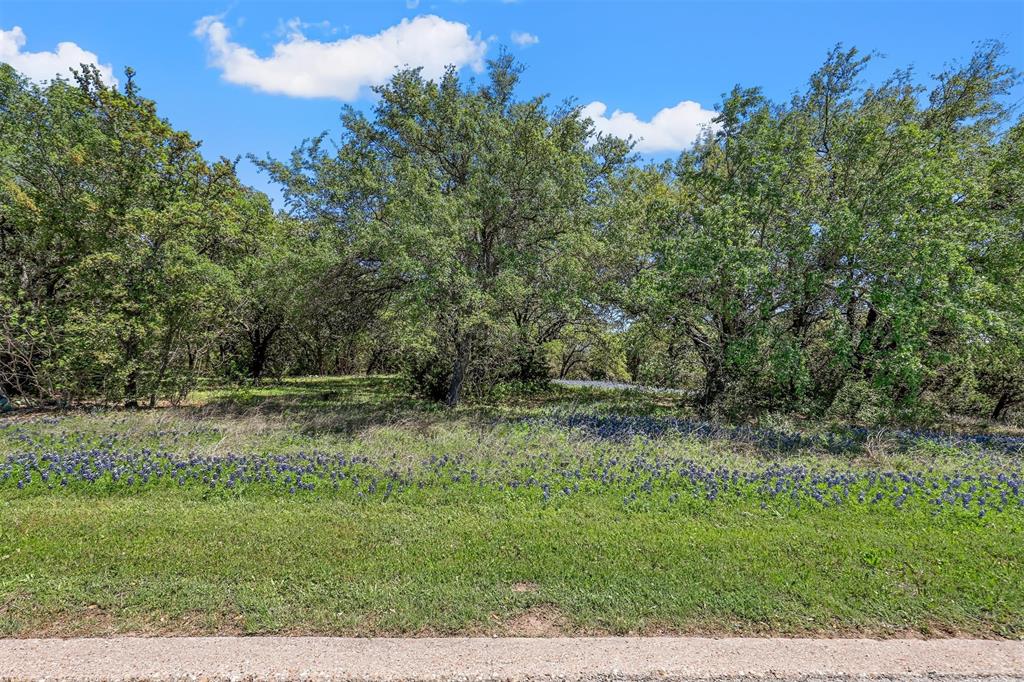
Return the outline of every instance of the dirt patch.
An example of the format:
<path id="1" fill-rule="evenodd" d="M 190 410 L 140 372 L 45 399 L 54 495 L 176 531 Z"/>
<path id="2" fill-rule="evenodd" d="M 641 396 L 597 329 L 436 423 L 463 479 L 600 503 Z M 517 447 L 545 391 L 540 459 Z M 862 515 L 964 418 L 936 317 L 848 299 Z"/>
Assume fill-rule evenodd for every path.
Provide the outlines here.
<path id="1" fill-rule="evenodd" d="M 540 588 L 536 583 L 530 582 L 518 582 L 513 584 L 512 591 L 518 593 L 534 593 Z"/>
<path id="2" fill-rule="evenodd" d="M 47 620 L 39 622 L 27 622 L 23 632 L 17 636 L 48 638 L 58 638 L 88 636 L 114 636 L 119 634 L 117 617 L 93 603 L 71 613 L 60 613 Z"/>
<path id="3" fill-rule="evenodd" d="M 533 606 L 503 623 L 499 629 L 502 635 L 513 637 L 558 637 L 569 631 L 565 617 L 554 607 L 547 605 Z"/>

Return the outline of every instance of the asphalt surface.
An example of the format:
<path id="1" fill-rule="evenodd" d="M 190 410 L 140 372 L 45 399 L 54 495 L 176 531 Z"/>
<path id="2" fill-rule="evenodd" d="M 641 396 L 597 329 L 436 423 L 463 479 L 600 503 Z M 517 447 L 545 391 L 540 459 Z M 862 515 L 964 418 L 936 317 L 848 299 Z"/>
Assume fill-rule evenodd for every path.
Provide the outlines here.
<path id="1" fill-rule="evenodd" d="M 621 382 L 590 380 L 580 380 L 556 379 L 551 383 L 571 388 L 584 388 L 607 389 L 630 390 L 641 392 L 680 395 L 686 395 L 687 392 L 681 389 L 648 386 Z"/>
<path id="2" fill-rule="evenodd" d="M 0 680 L 210 680 L 425 680 L 662 680 L 954 680 L 1024 680 L 1024 642 L 951 639 L 933 640 L 662 638 L 442 638 L 372 639 L 296 637 L 107 638 L 57 640 L 19 639 L 0 640 Z"/>

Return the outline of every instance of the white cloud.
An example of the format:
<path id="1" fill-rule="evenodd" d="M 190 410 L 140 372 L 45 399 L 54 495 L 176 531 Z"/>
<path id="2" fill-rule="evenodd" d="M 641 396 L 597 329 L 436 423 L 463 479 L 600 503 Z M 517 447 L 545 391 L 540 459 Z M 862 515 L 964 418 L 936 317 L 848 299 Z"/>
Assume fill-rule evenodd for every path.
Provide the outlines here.
<path id="1" fill-rule="evenodd" d="M 399 67 L 422 67 L 425 78 L 438 78 L 449 64 L 458 68 L 469 66 L 478 71 L 482 70 L 486 42 L 470 35 L 467 24 L 448 21 L 433 15 L 423 15 L 410 20 L 406 19 L 372 36 L 358 35 L 330 42 L 307 39 L 298 29 L 291 31 L 283 41 L 274 44 L 271 57 L 260 57 L 251 49 L 231 41 L 229 30 L 218 16 L 208 16 L 198 20 L 194 34 L 206 43 L 211 64 L 221 69 L 223 78 L 228 82 L 251 87 L 262 92 L 308 98 L 326 97 L 349 101 L 357 99 L 366 87 L 384 83 Z"/>
<path id="2" fill-rule="evenodd" d="M 94 53 L 83 49 L 73 42 L 60 42 L 54 51 L 31 52 L 21 51 L 27 40 L 22 27 L 14 26 L 10 31 L 0 30 L 0 62 L 8 63 L 16 70 L 33 81 L 41 82 L 51 80 L 58 76 L 69 78 L 71 68 L 78 69 L 83 63 L 96 65 L 105 83 L 116 85 L 117 81 L 109 64 L 100 64 L 98 56 Z"/>
<path id="3" fill-rule="evenodd" d="M 406 0 L 406 7 L 409 9 L 415 9 L 419 6 L 420 2 L 420 0 Z"/>
<path id="4" fill-rule="evenodd" d="M 642 152 L 659 152 L 680 151 L 691 146 L 703 130 L 711 125 L 717 112 L 703 108 L 699 103 L 692 101 L 682 101 L 672 107 L 664 108 L 657 112 L 650 121 L 643 121 L 633 113 L 616 110 L 609 116 L 605 116 L 608 106 L 598 100 L 582 107 L 582 115 L 593 120 L 597 131 L 623 138 L 632 137 L 636 140 L 636 150 Z"/>
<path id="5" fill-rule="evenodd" d="M 526 32 L 513 31 L 510 35 L 510 38 L 513 43 L 521 47 L 525 47 L 536 44 L 540 42 L 539 37 L 533 34 Z"/>
<path id="6" fill-rule="evenodd" d="M 337 28 L 331 26 L 331 23 L 327 19 L 319 22 L 306 22 L 297 17 L 285 21 L 279 20 L 278 26 L 274 33 L 277 37 L 290 37 L 294 35 L 302 35 L 304 30 L 312 29 L 320 32 L 324 34 L 337 34 Z"/>

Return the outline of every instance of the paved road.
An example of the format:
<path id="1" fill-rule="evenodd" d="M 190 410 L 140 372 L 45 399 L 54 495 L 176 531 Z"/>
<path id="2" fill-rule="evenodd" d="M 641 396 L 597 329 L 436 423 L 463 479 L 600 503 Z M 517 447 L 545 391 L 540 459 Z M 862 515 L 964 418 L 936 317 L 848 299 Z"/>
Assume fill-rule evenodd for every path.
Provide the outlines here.
<path id="1" fill-rule="evenodd" d="M 461 638 L 370 639 L 288 637 L 217 638 L 128 638 L 53 640 L 0 640 L 0 680 L 211 680 L 555 680 L 743 680 L 760 679 L 811 680 L 1024 680 L 1024 642 L 950 639 L 938 640 L 631 638 L 589 638 L 511 639 Z"/>
<path id="2" fill-rule="evenodd" d="M 629 390 L 644 392 L 683 395 L 688 393 L 681 389 L 658 387 L 619 382 L 607 381 L 583 380 L 553 379 L 552 383 L 566 387 Z"/>

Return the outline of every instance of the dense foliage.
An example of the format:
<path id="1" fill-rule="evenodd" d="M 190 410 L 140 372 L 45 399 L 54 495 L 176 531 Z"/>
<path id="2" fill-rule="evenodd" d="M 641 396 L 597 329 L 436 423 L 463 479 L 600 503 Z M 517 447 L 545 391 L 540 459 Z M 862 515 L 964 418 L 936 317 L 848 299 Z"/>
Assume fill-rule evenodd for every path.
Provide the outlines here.
<path id="1" fill-rule="evenodd" d="M 704 414 L 789 413 L 862 422 L 927 421 L 946 414 L 1008 420 L 1024 401 L 1024 125 L 1006 105 L 1018 74 L 1001 63 L 1002 46 L 988 43 L 966 62 L 934 77 L 930 89 L 905 70 L 874 86 L 861 83 L 869 58 L 837 47 L 791 102 L 770 102 L 758 89 L 737 87 L 725 96 L 712 127 L 674 163 L 648 164 L 632 155 L 629 142 L 598 135 L 577 106 L 516 97 L 520 68 L 507 54 L 491 62 L 483 82 L 465 81 L 452 69 L 435 83 L 408 69 L 380 88 L 371 113 L 344 109 L 340 139 L 324 133 L 301 144 L 288 160 L 255 160 L 283 189 L 286 209 L 275 216 L 266 197 L 239 184 L 231 160 L 204 161 L 194 140 L 157 116 L 154 104 L 140 96 L 131 72 L 122 91 L 105 86 L 92 70 L 39 87 L 0 66 L 0 390 L 22 401 L 147 400 L 182 397 L 201 375 L 258 381 L 279 375 L 403 371 L 423 393 L 450 405 L 501 386 L 575 377 L 626 380 L 685 389 L 679 396 Z"/>
<path id="2" fill-rule="evenodd" d="M 620 243 L 638 245 L 624 279 L 624 307 L 658 338 L 667 358 L 651 370 L 651 381 L 668 382 L 683 368 L 697 366 L 698 405 L 707 410 L 723 406 L 734 412 L 785 408 L 853 418 L 915 417 L 940 408 L 986 410 L 999 417 L 1019 396 L 1009 385 L 1019 385 L 1020 367 L 1011 358 L 1019 322 L 1021 255 L 1020 184 L 1006 175 L 1005 159 L 1019 154 L 1020 122 L 1006 131 L 1008 112 L 998 102 L 1013 84 L 1016 74 L 999 64 L 999 46 L 983 48 L 965 67 L 938 75 L 934 90 L 922 90 L 905 71 L 876 87 L 858 88 L 858 78 L 867 62 L 854 51 L 834 51 L 803 93 L 784 106 L 768 102 L 757 89 L 735 89 L 723 102 L 716 129 L 671 167 L 638 170 L 623 192 Z"/>
<path id="3" fill-rule="evenodd" d="M 379 98 L 372 120 L 349 108 L 343 115 L 344 134 L 334 150 L 327 151 L 324 136 L 302 145 L 288 164 L 271 161 L 262 164 L 285 188 L 286 201 L 295 214 L 343 243 L 369 276 L 392 285 L 407 327 L 399 332 L 404 365 L 430 395 L 454 405 L 467 382 L 475 389 L 506 380 L 530 381 L 548 377 L 544 345 L 560 338 L 567 325 L 590 318 L 597 302 L 593 272 L 600 264 L 600 247 L 594 225 L 610 179 L 625 166 L 629 146 L 617 140 L 600 140 L 589 146 L 592 128 L 576 107 L 548 108 L 542 98 L 516 102 L 513 96 L 520 70 L 507 55 L 491 64 L 486 84 L 463 84 L 452 69 L 437 83 L 424 80 L 417 71 L 405 71 L 377 91 Z"/>
<path id="4" fill-rule="evenodd" d="M 197 360 L 207 357 L 247 299 L 236 275 L 262 246 L 273 219 L 268 200 L 239 184 L 232 163 L 222 160 L 210 165 L 199 155 L 197 142 L 156 116 L 154 104 L 140 97 L 131 73 L 123 92 L 105 86 L 95 70 L 83 69 L 72 83 L 58 80 L 42 89 L 19 78 L 11 68 L 0 66 L 0 128 L 3 132 L 0 160 L 0 303 L 0 390 L 61 402 L 97 396 L 128 401 L 178 395 L 187 390 L 198 369 Z"/>

